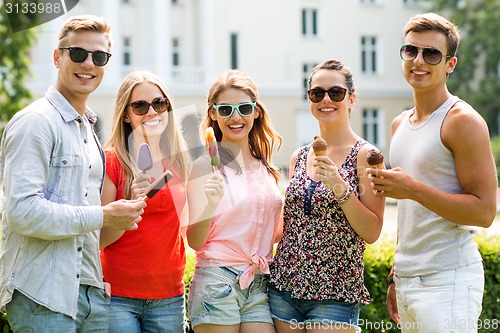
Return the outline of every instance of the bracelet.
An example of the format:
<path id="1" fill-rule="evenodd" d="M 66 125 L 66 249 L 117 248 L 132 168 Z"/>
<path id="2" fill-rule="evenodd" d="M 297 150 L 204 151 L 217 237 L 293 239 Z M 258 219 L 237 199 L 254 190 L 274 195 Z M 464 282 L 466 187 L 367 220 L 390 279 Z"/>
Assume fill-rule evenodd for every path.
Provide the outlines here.
<path id="1" fill-rule="evenodd" d="M 354 190 L 350 184 L 349 183 L 348 187 L 344 193 L 340 198 L 336 198 L 338 205 L 340 205 L 347 201 Z"/>
<path id="2" fill-rule="evenodd" d="M 392 276 L 388 279 L 387 286 L 391 286 L 390 285 L 395 283 L 393 277 Z"/>

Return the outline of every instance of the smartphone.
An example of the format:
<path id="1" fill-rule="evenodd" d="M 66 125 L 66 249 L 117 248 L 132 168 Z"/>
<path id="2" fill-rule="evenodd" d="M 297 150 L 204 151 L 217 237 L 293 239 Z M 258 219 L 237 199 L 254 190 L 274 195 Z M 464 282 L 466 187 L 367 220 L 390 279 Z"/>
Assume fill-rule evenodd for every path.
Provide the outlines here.
<path id="1" fill-rule="evenodd" d="M 156 193 L 163 188 L 173 176 L 171 171 L 170 170 L 166 170 L 163 174 L 154 181 L 146 191 L 145 193 L 148 199 L 149 198 L 153 198 Z"/>

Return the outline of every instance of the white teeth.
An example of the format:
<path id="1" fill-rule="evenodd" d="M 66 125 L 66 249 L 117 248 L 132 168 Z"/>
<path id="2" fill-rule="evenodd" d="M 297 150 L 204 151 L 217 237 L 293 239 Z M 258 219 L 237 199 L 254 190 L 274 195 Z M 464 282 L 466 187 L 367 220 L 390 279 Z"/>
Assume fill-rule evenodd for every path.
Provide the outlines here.
<path id="1" fill-rule="evenodd" d="M 156 119 L 158 120 L 153 120 L 142 123 L 147 126 L 155 126 L 159 124 L 160 124 L 160 120 Z"/>
<path id="2" fill-rule="evenodd" d="M 90 79 L 94 76 L 87 74 L 77 74 L 78 77 L 86 79 Z"/>
<path id="3" fill-rule="evenodd" d="M 230 125 L 229 128 L 234 129 L 238 129 L 243 128 L 243 125 L 241 124 L 239 125 Z"/>
<path id="4" fill-rule="evenodd" d="M 332 108 L 323 108 L 318 111 L 325 112 L 331 112 L 336 110 Z"/>
<path id="5" fill-rule="evenodd" d="M 414 74 L 421 75 L 428 74 L 425 72 L 417 71 L 413 71 Z"/>

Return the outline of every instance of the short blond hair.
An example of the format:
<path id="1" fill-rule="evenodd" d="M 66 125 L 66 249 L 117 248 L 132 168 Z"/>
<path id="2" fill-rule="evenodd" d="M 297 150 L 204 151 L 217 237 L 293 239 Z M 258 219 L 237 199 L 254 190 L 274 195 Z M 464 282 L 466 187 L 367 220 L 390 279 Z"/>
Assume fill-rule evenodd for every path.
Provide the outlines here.
<path id="1" fill-rule="evenodd" d="M 108 52 L 111 48 L 112 43 L 111 34 L 111 27 L 103 18 L 92 15 L 82 15 L 80 16 L 71 17 L 65 22 L 60 31 L 59 36 L 58 48 L 65 47 L 67 46 L 66 43 L 70 33 L 80 31 L 92 31 L 104 34 L 108 41 Z"/>

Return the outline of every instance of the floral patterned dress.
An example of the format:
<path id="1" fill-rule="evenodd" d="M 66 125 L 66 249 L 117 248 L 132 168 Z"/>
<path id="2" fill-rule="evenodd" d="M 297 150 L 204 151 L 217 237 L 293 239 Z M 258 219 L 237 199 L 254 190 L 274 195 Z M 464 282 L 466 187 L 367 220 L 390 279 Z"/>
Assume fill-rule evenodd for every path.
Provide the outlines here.
<path id="1" fill-rule="evenodd" d="M 312 145 L 306 145 L 299 150 L 294 173 L 285 194 L 283 237 L 279 243 L 275 257 L 271 266 L 271 276 L 270 281 L 277 290 L 290 292 L 293 298 L 309 300 L 327 300 L 331 299 L 348 303 L 368 304 L 370 296 L 364 284 L 363 273 L 363 254 L 367 244 L 352 228 L 331 191 L 321 182 L 314 181 L 306 173 L 307 154 Z M 346 159 L 339 169 L 340 176 L 354 188 L 354 195 L 359 196 L 358 190 L 359 180 L 357 173 L 357 158 L 359 150 L 367 141 L 359 140 L 352 148 Z"/>

